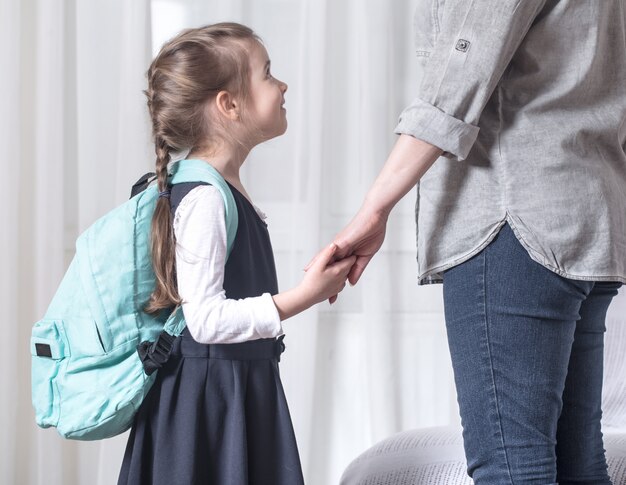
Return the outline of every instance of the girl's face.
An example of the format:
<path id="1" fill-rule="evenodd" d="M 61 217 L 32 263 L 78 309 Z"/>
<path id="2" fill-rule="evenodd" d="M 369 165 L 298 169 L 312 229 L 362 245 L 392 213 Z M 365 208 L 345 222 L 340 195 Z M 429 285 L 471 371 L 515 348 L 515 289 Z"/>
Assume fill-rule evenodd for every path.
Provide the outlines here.
<path id="1" fill-rule="evenodd" d="M 261 141 L 267 140 L 283 134 L 287 127 L 286 111 L 283 106 L 285 102 L 284 95 L 288 87 L 285 83 L 272 76 L 270 69 L 270 61 L 266 49 L 258 42 L 253 42 L 251 47 L 249 60 L 250 64 L 250 92 L 248 110 L 253 130 L 260 132 Z"/>

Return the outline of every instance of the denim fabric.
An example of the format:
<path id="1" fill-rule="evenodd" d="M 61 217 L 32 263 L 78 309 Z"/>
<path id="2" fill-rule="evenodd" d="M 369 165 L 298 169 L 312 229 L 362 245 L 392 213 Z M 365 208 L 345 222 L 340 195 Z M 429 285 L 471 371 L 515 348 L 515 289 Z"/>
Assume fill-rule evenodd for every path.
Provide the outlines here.
<path id="1" fill-rule="evenodd" d="M 602 442 L 601 425 L 601 398 L 605 321 L 606 311 L 621 283 L 568 280 L 558 275 L 532 260 L 507 223 L 487 247 L 471 259 L 444 273 L 444 296 L 446 323 L 461 416 L 468 472 L 477 485 L 532 484 L 610 484 Z"/>

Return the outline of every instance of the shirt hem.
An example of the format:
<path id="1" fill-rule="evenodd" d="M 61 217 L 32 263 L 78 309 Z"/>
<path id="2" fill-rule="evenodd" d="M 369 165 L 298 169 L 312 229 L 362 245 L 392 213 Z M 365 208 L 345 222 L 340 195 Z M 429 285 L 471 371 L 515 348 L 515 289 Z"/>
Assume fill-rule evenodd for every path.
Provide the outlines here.
<path id="1" fill-rule="evenodd" d="M 443 284 L 443 273 L 449 269 L 465 262 L 482 251 L 487 246 L 490 244 L 505 223 L 508 223 L 513 231 L 515 236 L 526 251 L 531 259 L 551 271 L 567 279 L 585 281 L 619 282 L 626 285 L 626 276 L 575 275 L 562 270 L 539 260 L 534 255 L 535 250 L 526 242 L 518 229 L 508 215 L 500 222 L 488 237 L 474 249 L 462 256 L 456 258 L 452 261 L 424 271 L 418 274 L 418 285 L 422 286 L 432 284 Z"/>

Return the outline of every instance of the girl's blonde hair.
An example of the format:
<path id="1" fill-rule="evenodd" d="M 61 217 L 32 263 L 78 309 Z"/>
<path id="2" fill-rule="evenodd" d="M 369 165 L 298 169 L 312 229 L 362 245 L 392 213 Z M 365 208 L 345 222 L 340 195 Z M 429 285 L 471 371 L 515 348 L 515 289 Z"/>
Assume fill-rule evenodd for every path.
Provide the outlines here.
<path id="1" fill-rule="evenodd" d="M 245 100 L 249 85 L 249 68 L 246 41 L 261 41 L 250 28 L 236 23 L 221 23 L 198 28 L 185 30 L 163 45 L 147 72 L 148 88 L 145 92 L 151 120 L 156 154 L 156 171 L 159 191 L 167 191 L 167 167 L 172 152 L 203 148 L 217 135 L 223 135 L 220 125 L 213 120 L 207 119 L 207 102 L 223 90 Z M 156 279 L 156 286 L 145 309 L 149 313 L 153 314 L 181 303 L 177 289 L 175 267 L 175 241 L 172 226 L 169 198 L 159 196 L 152 221 L 151 232 L 151 246 L 152 262 Z"/>

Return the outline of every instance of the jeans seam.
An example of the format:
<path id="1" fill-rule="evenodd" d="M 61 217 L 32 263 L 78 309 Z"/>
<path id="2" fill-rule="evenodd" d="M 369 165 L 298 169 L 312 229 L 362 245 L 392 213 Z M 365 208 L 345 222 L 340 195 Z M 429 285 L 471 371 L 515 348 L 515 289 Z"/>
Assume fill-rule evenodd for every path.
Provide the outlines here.
<path id="1" fill-rule="evenodd" d="M 513 484 L 510 464 L 504 441 L 504 435 L 502 427 L 502 422 L 496 385 L 495 380 L 491 350 L 490 345 L 490 338 L 488 317 L 487 304 L 487 273 L 487 248 L 483 253 L 482 264 L 483 262 L 482 282 L 484 326 L 485 335 L 487 340 L 487 351 L 492 384 L 493 394 L 498 424 L 498 429 L 500 434 L 501 446 L 504 456 L 510 483 Z"/>

